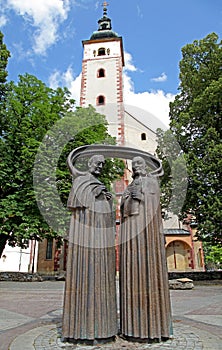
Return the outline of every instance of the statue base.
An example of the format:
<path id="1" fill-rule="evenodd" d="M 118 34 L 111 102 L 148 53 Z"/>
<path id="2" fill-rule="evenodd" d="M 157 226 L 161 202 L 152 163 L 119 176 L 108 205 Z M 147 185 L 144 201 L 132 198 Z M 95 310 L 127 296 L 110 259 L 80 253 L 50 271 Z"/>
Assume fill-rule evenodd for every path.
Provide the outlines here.
<path id="1" fill-rule="evenodd" d="M 157 338 L 152 339 L 150 338 L 141 338 L 137 337 L 129 336 L 123 334 L 119 334 L 119 337 L 130 342 L 145 343 L 150 343 L 150 344 L 154 343 L 158 343 L 166 341 L 170 339 L 171 338 L 165 337 L 161 337 L 161 339 Z"/>
<path id="2" fill-rule="evenodd" d="M 114 342 L 116 340 L 116 336 L 111 336 L 113 337 L 105 338 L 99 338 L 90 340 L 88 339 L 81 339 L 67 338 L 63 338 L 60 340 L 64 343 L 66 342 L 68 343 L 84 345 L 94 346 L 95 345 L 105 344 L 107 343 Z"/>

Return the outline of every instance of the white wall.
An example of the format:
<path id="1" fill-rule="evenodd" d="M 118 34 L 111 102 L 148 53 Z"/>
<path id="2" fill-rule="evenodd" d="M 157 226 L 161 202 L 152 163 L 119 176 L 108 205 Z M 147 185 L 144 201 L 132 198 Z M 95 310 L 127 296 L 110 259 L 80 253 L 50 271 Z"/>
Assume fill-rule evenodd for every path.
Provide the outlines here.
<path id="1" fill-rule="evenodd" d="M 34 241 L 29 241 L 29 247 L 26 249 L 22 249 L 19 247 L 11 247 L 7 244 L 2 254 L 2 256 L 0 260 L 0 271 L 17 272 L 30 272 L 31 267 L 30 262 L 31 255 L 34 250 Z M 36 247 L 34 263 L 34 272 L 36 272 L 37 256 L 37 252 L 38 244 L 36 244 Z M 31 258 L 31 262 L 32 264 L 32 260 Z"/>

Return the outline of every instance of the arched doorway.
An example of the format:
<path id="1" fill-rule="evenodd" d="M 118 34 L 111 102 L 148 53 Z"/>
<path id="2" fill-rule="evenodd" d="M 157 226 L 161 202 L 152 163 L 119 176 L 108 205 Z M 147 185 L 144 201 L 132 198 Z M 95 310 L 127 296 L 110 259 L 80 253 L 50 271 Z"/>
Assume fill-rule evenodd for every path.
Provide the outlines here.
<path id="1" fill-rule="evenodd" d="M 186 271 L 191 269 L 190 265 L 191 255 L 191 249 L 189 245 L 183 241 L 175 240 L 168 245 L 166 249 L 168 271 L 182 271 L 180 272 Z"/>

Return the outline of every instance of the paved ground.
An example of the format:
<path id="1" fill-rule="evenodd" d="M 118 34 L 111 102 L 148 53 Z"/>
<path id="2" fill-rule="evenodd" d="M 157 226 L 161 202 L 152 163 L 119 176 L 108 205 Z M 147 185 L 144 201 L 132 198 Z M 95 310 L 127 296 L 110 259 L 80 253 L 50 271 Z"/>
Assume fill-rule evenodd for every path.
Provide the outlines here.
<path id="1" fill-rule="evenodd" d="M 66 343 L 62 343 L 60 339 L 61 333 L 61 317 L 63 296 L 64 282 L 60 281 L 46 281 L 44 282 L 0 282 L 0 350 L 58 350 L 63 349 L 67 350 L 78 349 L 144 349 L 193 350 L 208 349 L 217 350 L 222 349 L 222 285 L 195 285 L 195 288 L 191 290 L 172 290 L 171 295 L 174 335 L 171 339 L 164 343 L 146 344 L 130 343 L 118 337 L 114 343 L 98 346 L 71 345 Z"/>

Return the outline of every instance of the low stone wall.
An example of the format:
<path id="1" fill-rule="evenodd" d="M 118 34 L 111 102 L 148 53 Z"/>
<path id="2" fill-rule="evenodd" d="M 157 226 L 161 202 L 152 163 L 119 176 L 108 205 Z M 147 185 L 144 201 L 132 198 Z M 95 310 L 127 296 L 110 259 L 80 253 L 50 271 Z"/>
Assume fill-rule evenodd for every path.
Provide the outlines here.
<path id="1" fill-rule="evenodd" d="M 194 281 L 207 281 L 222 280 L 222 271 L 208 271 L 204 272 L 200 271 L 201 272 L 169 272 L 168 275 L 170 280 L 173 279 L 188 278 Z"/>
<path id="2" fill-rule="evenodd" d="M 31 273 L 13 272 L 0 272 L 0 281 L 10 281 L 27 282 L 42 282 L 43 280 L 43 278 L 37 274 L 36 273 L 32 274 Z"/>
<path id="3" fill-rule="evenodd" d="M 31 273 L 13 272 L 0 272 L 0 281 L 9 281 L 32 282 L 37 282 L 35 281 L 41 282 L 45 280 L 65 280 L 65 276 L 64 274 L 57 276 L 48 276 L 40 275 L 36 273 L 32 274 Z M 169 280 L 176 280 L 185 278 L 189 279 L 193 281 L 206 281 L 211 282 L 218 281 L 222 283 L 222 271 L 209 271 L 205 272 L 168 272 Z"/>

